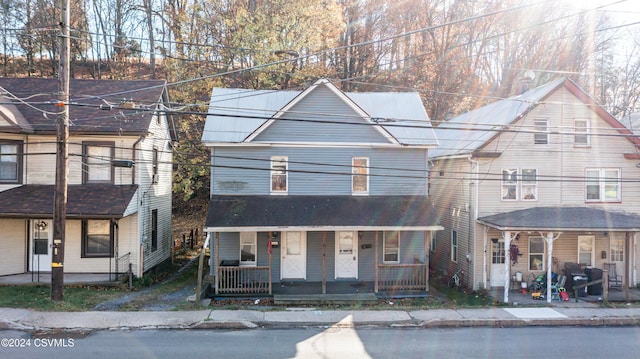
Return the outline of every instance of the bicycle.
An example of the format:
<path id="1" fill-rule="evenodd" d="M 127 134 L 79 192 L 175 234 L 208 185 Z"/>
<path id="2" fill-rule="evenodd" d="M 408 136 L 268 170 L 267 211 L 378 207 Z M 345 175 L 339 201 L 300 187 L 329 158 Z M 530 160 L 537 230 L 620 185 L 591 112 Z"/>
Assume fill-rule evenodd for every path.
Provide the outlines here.
<path id="1" fill-rule="evenodd" d="M 462 281 L 459 275 L 463 274 L 465 270 L 459 269 L 453 274 L 449 280 L 448 279 L 447 285 L 449 288 L 460 287 L 462 283 Z"/>

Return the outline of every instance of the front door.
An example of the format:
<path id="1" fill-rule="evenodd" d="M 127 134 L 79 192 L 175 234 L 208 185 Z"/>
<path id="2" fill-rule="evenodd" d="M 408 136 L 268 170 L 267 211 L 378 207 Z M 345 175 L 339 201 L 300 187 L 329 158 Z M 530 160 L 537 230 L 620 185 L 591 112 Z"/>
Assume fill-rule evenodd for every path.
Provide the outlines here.
<path id="1" fill-rule="evenodd" d="M 491 243 L 491 262 L 490 285 L 492 287 L 504 287 L 505 281 L 505 247 L 503 238 L 496 241 L 492 240 Z"/>
<path id="2" fill-rule="evenodd" d="M 358 262 L 357 251 L 358 243 L 357 232 L 349 231 L 340 231 L 336 233 L 336 249 L 335 254 L 336 258 L 335 265 L 335 278 L 345 278 L 356 279 L 358 275 Z"/>
<path id="3" fill-rule="evenodd" d="M 615 264 L 616 272 L 617 276 L 622 276 L 622 283 L 625 283 L 625 233 L 612 233 L 611 235 L 612 237 L 610 241 L 611 248 L 610 249 L 610 262 Z"/>
<path id="4" fill-rule="evenodd" d="M 52 234 L 51 221 L 47 220 L 32 220 L 30 226 L 31 248 L 31 255 L 30 259 L 31 263 L 31 271 L 44 271 L 46 272 L 51 271 L 52 252 Z"/>
<path id="5" fill-rule="evenodd" d="M 281 252 L 281 279 L 306 279 L 306 233 L 299 231 L 294 231 L 290 232 L 283 232 Z"/>

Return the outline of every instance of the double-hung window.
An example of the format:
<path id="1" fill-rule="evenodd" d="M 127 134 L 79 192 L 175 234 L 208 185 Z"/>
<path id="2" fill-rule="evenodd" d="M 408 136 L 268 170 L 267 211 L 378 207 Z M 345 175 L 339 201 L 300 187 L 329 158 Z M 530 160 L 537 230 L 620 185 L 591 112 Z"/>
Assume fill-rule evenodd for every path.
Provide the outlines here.
<path id="1" fill-rule="evenodd" d="M 537 184 L 537 169 L 502 169 L 502 188 L 501 192 L 502 200 L 509 201 L 523 200 L 524 201 L 533 201 L 537 200 L 538 185 Z"/>
<path id="2" fill-rule="evenodd" d="M 547 145 L 549 142 L 548 124 L 548 120 L 544 119 L 538 119 L 534 121 L 534 145 Z"/>
<path id="3" fill-rule="evenodd" d="M 586 202 L 618 202 L 621 200 L 620 189 L 620 169 L 606 168 L 600 168 L 598 169 L 586 169 L 585 173 L 586 181 Z"/>
<path id="4" fill-rule="evenodd" d="M 595 257 L 594 244 L 595 236 L 592 235 L 588 236 L 578 236 L 578 263 L 589 267 L 593 266 Z"/>
<path id="5" fill-rule="evenodd" d="M 82 220 L 82 257 L 113 257 L 113 245 L 112 224 L 110 220 Z"/>
<path id="6" fill-rule="evenodd" d="M 288 158 L 283 156 L 275 156 L 271 158 L 271 193 L 287 193 L 288 169 Z"/>
<path id="7" fill-rule="evenodd" d="M 114 177 L 113 178 L 112 162 L 114 155 L 114 142 L 84 142 L 84 168 L 83 175 L 84 183 L 113 183 Z"/>
<path id="8" fill-rule="evenodd" d="M 590 146 L 590 130 L 589 121 L 585 119 L 575 119 L 574 122 L 574 145 L 578 147 L 586 147 Z"/>
<path id="9" fill-rule="evenodd" d="M 240 266 L 257 266 L 257 232 L 240 232 Z"/>
<path id="10" fill-rule="evenodd" d="M 21 181 L 22 163 L 22 143 L 10 141 L 4 142 L 0 142 L 0 183 L 18 183 Z"/>
<path id="11" fill-rule="evenodd" d="M 400 239 L 400 232 L 393 232 L 386 232 L 384 237 L 383 250 L 384 250 L 383 257 L 383 263 L 399 263 Z"/>
<path id="12" fill-rule="evenodd" d="M 544 261 L 545 257 L 544 253 L 545 251 L 545 247 L 544 238 L 540 237 L 529 237 L 529 270 L 545 270 L 545 265 Z"/>
<path id="13" fill-rule="evenodd" d="M 369 159 L 365 157 L 356 157 L 352 159 L 352 193 L 357 194 L 367 194 L 369 185 Z"/>

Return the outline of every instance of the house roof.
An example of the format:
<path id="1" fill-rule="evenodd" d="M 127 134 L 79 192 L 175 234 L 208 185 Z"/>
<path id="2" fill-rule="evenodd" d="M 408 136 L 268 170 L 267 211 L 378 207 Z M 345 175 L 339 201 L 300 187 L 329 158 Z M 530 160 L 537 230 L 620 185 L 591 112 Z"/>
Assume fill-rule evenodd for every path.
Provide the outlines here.
<path id="1" fill-rule="evenodd" d="M 165 80 L 126 81 L 122 80 L 92 80 L 72 79 L 70 83 L 69 130 L 71 134 L 147 134 L 154 111 L 142 111 L 147 109 L 154 110 L 167 96 Z M 11 122 L 24 133 L 56 133 L 56 112 L 60 110 L 56 106 L 59 83 L 57 79 L 41 78 L 0 78 L 0 116 L 17 119 Z M 105 110 L 110 106 L 119 107 L 123 100 L 131 101 L 137 105 L 135 109 L 120 108 L 107 111 L 100 110 L 101 104 Z"/>
<path id="2" fill-rule="evenodd" d="M 220 195 L 211 198 L 204 230 L 211 231 L 233 232 L 242 231 L 279 231 L 286 228 L 322 229 L 381 230 L 442 230 L 435 209 L 425 196 L 277 196 L 242 196 Z"/>
<path id="3" fill-rule="evenodd" d="M 498 101 L 458 116 L 434 128 L 441 145 L 430 152 L 432 157 L 444 157 L 471 154 L 482 149 L 490 141 L 504 131 L 505 127 L 519 120 L 558 89 L 564 87 L 604 120 L 613 127 L 618 129 L 622 134 L 631 134 L 622 123 L 617 120 L 594 101 L 589 95 L 570 79 L 562 78 L 530 90 L 522 94 Z M 626 138 L 636 145 L 640 145 L 640 140 L 631 136 Z"/>
<path id="4" fill-rule="evenodd" d="M 66 213 L 68 218 L 122 218 L 138 187 L 137 185 L 125 185 L 121 186 L 94 184 L 96 185 L 69 185 L 68 188 Z M 0 192 L 0 218 L 53 218 L 55 186 L 51 185 L 24 185 L 15 188 Z"/>
<path id="5" fill-rule="evenodd" d="M 345 101 L 357 108 L 372 125 L 377 125 L 392 136 L 399 143 L 405 145 L 423 145 L 434 146 L 438 143 L 420 97 L 418 93 L 381 92 L 377 93 L 343 93 L 327 80 L 320 80 L 312 86 L 311 91 L 287 91 L 236 89 L 213 88 L 209 111 L 202 139 L 206 143 L 234 143 L 249 142 L 252 134 L 271 120 L 281 115 L 280 111 L 304 96 L 312 96 L 314 86 L 326 86 L 344 95 Z M 328 111 L 327 120 L 336 120 Z M 313 114 L 317 117 L 323 114 Z"/>
<path id="6" fill-rule="evenodd" d="M 477 219 L 480 223 L 502 230 L 543 230 L 566 231 L 584 230 L 620 231 L 640 231 L 640 216 L 631 214 L 601 209 L 585 207 L 535 207 L 487 216 Z"/>

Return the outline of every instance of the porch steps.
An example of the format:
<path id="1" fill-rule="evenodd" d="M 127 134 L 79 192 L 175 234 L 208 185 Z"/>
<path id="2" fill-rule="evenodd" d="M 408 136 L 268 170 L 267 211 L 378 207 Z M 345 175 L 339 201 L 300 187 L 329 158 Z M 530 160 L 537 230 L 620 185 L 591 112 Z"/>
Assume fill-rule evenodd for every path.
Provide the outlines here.
<path id="1" fill-rule="evenodd" d="M 373 293 L 357 293 L 353 294 L 277 294 L 273 294 L 274 304 L 281 305 L 308 305 L 331 304 L 352 304 L 355 302 L 376 302 L 379 298 Z"/>

